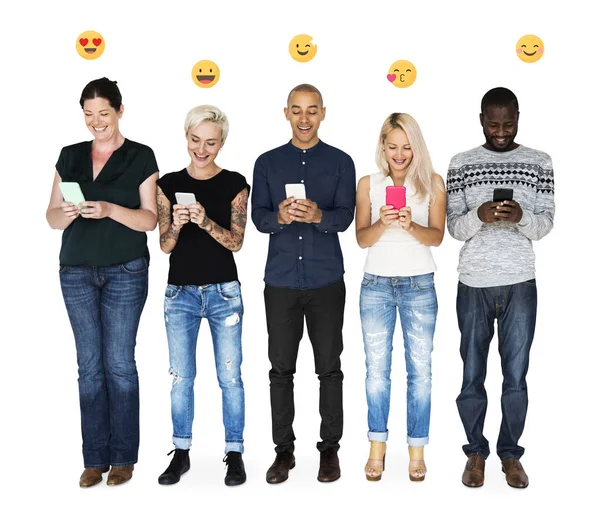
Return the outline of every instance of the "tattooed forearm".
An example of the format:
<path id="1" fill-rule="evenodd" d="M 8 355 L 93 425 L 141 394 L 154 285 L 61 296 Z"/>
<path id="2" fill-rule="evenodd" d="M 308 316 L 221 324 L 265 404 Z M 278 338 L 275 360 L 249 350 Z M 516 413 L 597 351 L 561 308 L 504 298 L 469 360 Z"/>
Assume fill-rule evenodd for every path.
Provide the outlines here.
<path id="1" fill-rule="evenodd" d="M 180 232 L 180 230 L 176 230 L 174 229 L 172 224 L 171 224 L 168 229 L 167 231 L 160 235 L 160 241 L 161 245 L 166 243 L 172 240 L 176 242 L 177 242 Z"/>
<path id="2" fill-rule="evenodd" d="M 236 196 L 231 205 L 231 230 L 227 230 L 210 219 L 206 218 L 206 225 L 202 227 L 212 237 L 223 246 L 228 249 L 235 252 L 241 249 L 243 242 L 247 217 L 247 210 L 248 192 L 246 188 Z"/>

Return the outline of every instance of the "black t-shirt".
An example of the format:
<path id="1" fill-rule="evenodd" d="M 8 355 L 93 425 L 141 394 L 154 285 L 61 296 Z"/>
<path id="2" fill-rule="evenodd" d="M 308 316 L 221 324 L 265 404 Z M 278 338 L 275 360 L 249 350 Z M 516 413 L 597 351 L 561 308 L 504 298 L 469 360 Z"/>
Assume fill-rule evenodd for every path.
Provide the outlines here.
<path id="1" fill-rule="evenodd" d="M 170 266 L 168 283 L 175 285 L 205 285 L 239 280 L 232 251 L 224 247 L 196 224 L 190 222 L 182 226 L 176 245 L 170 255 Z M 224 169 L 208 180 L 199 180 L 190 176 L 186 168 L 180 171 L 167 174 L 160 178 L 157 183 L 171 204 L 171 213 L 176 202 L 175 193 L 180 192 L 194 193 L 196 199 L 205 209 L 207 217 L 227 230 L 231 230 L 231 203 L 243 188 L 251 189 L 244 176 L 238 173 Z"/>
<path id="2" fill-rule="evenodd" d="M 150 176 L 158 171 L 156 160 L 152 149 L 147 146 L 125 139 L 123 145 L 114 151 L 94 181 L 93 179 L 92 142 L 88 141 L 64 147 L 56 164 L 56 169 L 63 182 L 79 182 L 84 198 L 88 201 L 106 201 L 131 209 L 139 209 L 141 204 L 139 186 Z M 60 265 L 84 265 L 105 266 L 129 262 L 137 258 L 148 255 L 146 232 L 135 231 L 109 218 L 97 219 L 88 219 L 78 216 L 63 233 L 60 255 Z"/>

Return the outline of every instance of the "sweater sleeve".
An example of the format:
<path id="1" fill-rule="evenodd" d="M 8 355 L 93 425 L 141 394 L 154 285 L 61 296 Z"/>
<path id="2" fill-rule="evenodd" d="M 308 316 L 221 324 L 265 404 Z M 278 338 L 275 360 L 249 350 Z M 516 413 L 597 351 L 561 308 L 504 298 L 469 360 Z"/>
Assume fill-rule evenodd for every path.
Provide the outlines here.
<path id="1" fill-rule="evenodd" d="M 529 210 L 523 210 L 523 216 L 517 225 L 522 234 L 531 240 L 539 240 L 545 236 L 551 231 L 553 227 L 555 207 L 554 198 L 554 177 L 551 157 L 546 154 L 544 154 L 538 173 L 538 181 L 535 202 L 533 211 Z"/>
<path id="2" fill-rule="evenodd" d="M 483 223 L 479 218 L 477 214 L 477 208 L 470 210 L 468 208 L 464 188 L 464 172 L 457 155 L 451 160 L 447 176 L 447 225 L 450 235 L 454 238 L 461 241 L 466 241 L 470 239 L 480 230 Z"/>

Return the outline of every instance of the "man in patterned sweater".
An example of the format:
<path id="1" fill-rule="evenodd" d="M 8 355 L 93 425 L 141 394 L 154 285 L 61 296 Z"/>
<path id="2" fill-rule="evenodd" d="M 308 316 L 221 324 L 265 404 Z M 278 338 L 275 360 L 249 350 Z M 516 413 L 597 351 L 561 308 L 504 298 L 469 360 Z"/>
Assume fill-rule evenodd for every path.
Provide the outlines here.
<path id="1" fill-rule="evenodd" d="M 464 366 L 462 388 L 456 402 L 468 441 L 463 449 L 468 459 L 461 481 L 468 487 L 483 486 L 485 462 L 490 452 L 489 444 L 483 433 L 487 402 L 484 385 L 488 352 L 494 332 L 494 320 L 498 319 L 498 337 L 503 379 L 501 402 L 502 420 L 497 445 L 497 450 L 507 482 L 511 487 L 526 488 L 529 482 L 520 462 L 524 449 L 517 444 L 524 428 L 528 402 L 526 378 L 536 319 L 537 295 L 532 240 L 539 240 L 552 230 L 554 214 L 554 183 L 551 159 L 547 154 L 515 143 L 519 116 L 517 97 L 507 88 L 493 88 L 482 98 L 480 120 L 486 140 L 484 145 L 454 156 L 450 163 L 447 180 L 447 221 L 449 233 L 458 240 L 465 242 L 460 252 L 457 312 L 461 338 L 460 351 Z M 511 188 L 513 198 L 493 201 L 495 188 Z"/>

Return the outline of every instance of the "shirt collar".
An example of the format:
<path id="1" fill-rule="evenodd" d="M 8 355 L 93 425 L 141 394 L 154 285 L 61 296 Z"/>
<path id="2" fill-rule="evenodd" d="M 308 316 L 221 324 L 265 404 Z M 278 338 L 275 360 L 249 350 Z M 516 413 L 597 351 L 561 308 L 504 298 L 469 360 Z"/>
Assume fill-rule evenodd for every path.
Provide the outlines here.
<path id="1" fill-rule="evenodd" d="M 316 152 L 323 144 L 323 143 L 320 139 L 317 143 L 317 144 L 310 148 L 306 149 L 302 149 L 293 145 L 292 140 L 290 140 L 287 145 L 293 152 L 298 153 L 307 153 Z"/>

